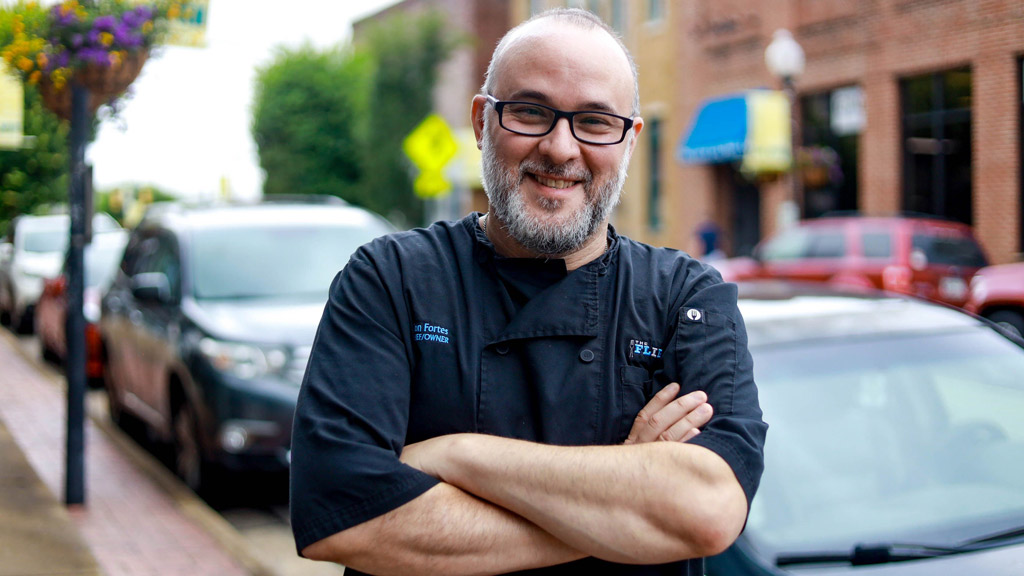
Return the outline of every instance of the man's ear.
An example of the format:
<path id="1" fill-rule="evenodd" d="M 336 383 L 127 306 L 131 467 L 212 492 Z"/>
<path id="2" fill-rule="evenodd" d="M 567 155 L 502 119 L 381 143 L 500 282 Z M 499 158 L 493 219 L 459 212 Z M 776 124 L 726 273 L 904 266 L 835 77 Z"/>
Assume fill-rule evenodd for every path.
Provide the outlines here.
<path id="1" fill-rule="evenodd" d="M 471 120 L 477 142 L 478 149 L 480 149 L 483 135 L 484 125 L 484 116 L 486 109 L 487 100 L 485 96 L 481 95 L 477 95 L 472 99 Z"/>
<path id="2" fill-rule="evenodd" d="M 631 128 L 633 132 L 633 137 L 630 141 L 630 148 L 629 152 L 632 153 L 637 143 L 639 136 L 642 131 L 644 126 L 644 122 L 642 117 L 637 116 L 633 118 L 633 124 Z"/>

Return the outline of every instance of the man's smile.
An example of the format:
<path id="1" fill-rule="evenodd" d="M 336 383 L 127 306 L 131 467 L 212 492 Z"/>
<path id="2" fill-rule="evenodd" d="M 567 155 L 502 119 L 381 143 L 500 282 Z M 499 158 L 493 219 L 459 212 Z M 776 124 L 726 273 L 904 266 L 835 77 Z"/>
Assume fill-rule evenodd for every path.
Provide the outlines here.
<path id="1" fill-rule="evenodd" d="M 580 182 L 575 180 L 569 180 L 545 177 L 537 174 L 529 174 L 539 183 L 547 187 L 558 189 L 566 189 Z"/>

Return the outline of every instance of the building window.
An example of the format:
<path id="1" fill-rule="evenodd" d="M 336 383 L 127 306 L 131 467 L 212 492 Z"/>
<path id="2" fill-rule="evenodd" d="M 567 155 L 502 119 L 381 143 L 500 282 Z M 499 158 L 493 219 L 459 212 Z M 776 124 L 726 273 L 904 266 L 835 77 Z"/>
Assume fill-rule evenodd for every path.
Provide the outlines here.
<path id="1" fill-rule="evenodd" d="M 972 98 L 972 76 L 969 67 L 902 79 L 900 84 L 903 119 L 903 208 L 909 211 L 941 216 L 969 224 L 973 224 L 972 199 L 971 102 Z"/>
<path id="2" fill-rule="evenodd" d="M 661 164 L 661 120 L 653 117 L 645 124 L 645 130 L 648 134 L 648 167 L 648 227 L 653 231 L 659 231 L 662 225 L 661 210 L 662 173 Z"/>
<path id="3" fill-rule="evenodd" d="M 801 148 L 798 158 L 804 193 L 803 216 L 809 218 L 835 211 L 856 211 L 858 207 L 858 188 L 857 175 L 859 134 L 863 127 L 863 102 L 861 88 L 854 86 L 802 97 L 800 107 L 802 119 Z"/>
<path id="4" fill-rule="evenodd" d="M 659 22 L 663 20 L 665 16 L 665 7 L 664 0 L 647 0 L 647 22 Z"/>

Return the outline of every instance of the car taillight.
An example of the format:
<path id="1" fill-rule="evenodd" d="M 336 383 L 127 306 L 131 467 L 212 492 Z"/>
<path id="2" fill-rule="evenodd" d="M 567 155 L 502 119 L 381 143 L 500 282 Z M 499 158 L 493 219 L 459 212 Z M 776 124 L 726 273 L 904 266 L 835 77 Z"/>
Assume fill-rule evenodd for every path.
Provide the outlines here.
<path id="1" fill-rule="evenodd" d="M 85 330 L 86 358 L 86 371 L 87 377 L 94 378 L 98 378 L 102 376 L 103 370 L 101 350 L 101 340 L 98 328 L 94 323 L 87 323 Z"/>
<path id="2" fill-rule="evenodd" d="M 882 278 L 882 286 L 884 290 L 902 293 L 910 293 L 912 281 L 912 271 L 909 267 L 901 266 L 888 266 L 883 269 Z"/>

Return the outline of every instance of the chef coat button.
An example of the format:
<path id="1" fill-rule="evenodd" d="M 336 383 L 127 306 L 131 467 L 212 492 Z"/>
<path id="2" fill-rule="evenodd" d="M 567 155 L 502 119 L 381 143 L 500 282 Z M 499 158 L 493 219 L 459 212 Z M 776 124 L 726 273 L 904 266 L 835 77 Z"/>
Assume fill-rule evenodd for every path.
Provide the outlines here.
<path id="1" fill-rule="evenodd" d="M 509 346 L 503 344 L 496 347 L 496 352 L 500 355 L 504 355 L 508 354 L 509 350 Z"/>
<path id="2" fill-rule="evenodd" d="M 594 360 L 595 356 L 594 352 L 589 349 L 584 349 L 580 352 L 579 356 L 582 361 L 588 363 Z"/>

